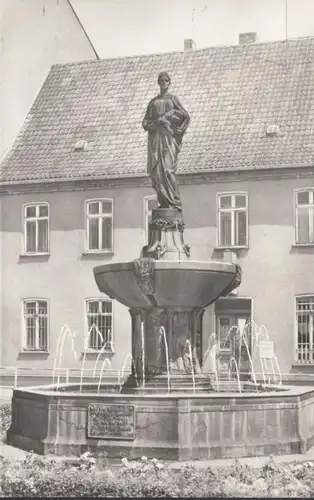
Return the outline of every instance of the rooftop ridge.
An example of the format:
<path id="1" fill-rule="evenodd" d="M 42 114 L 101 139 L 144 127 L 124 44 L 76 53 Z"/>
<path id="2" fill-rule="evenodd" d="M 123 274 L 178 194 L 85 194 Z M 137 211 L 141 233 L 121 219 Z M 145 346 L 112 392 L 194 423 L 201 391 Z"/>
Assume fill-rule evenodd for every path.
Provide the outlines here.
<path id="1" fill-rule="evenodd" d="M 189 54 L 189 55 L 202 52 L 219 50 L 220 52 L 223 48 L 226 51 L 231 49 L 246 50 L 252 50 L 254 47 L 267 45 L 282 44 L 293 42 L 309 40 L 314 40 L 314 36 L 307 36 L 305 37 L 289 37 L 287 40 L 283 39 L 259 42 L 259 41 L 250 44 L 238 45 L 240 44 L 222 45 L 216 45 L 200 48 L 196 48 L 192 50 L 186 51 L 183 49 L 164 52 L 156 52 L 123 56 L 108 57 L 104 58 L 100 57 L 98 59 L 84 60 L 75 62 L 61 63 L 57 63 L 51 66 L 56 67 L 77 66 L 90 63 L 91 64 L 98 64 L 116 60 L 130 60 L 163 56 L 168 56 L 176 54 Z"/>

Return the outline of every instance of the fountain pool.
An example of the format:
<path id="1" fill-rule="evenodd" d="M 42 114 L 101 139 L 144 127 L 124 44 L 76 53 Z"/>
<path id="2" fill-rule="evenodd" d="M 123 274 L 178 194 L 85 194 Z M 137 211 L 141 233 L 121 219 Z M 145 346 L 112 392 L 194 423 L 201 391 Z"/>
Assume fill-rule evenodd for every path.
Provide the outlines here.
<path id="1" fill-rule="evenodd" d="M 119 394 L 119 384 L 102 385 L 99 393 L 96 384 L 84 384 L 80 393 L 78 385 L 62 385 L 57 389 L 55 385 L 14 390 L 12 413 L 12 424 L 7 436 L 9 444 L 42 454 L 80 455 L 87 450 L 95 454 L 106 452 L 109 458 L 122 458 L 139 459 L 142 455 L 168 460 L 186 460 L 296 453 L 304 452 L 314 444 L 314 388 L 266 386 L 258 393 L 254 384 L 243 383 L 242 392 L 210 392 L 204 393 L 182 392 L 146 394 Z"/>

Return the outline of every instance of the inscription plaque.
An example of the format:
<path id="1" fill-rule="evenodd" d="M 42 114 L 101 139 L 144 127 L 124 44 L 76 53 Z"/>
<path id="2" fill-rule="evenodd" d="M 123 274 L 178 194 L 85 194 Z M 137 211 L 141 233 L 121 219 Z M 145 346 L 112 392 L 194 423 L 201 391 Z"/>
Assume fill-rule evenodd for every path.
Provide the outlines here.
<path id="1" fill-rule="evenodd" d="M 88 406 L 88 437 L 92 438 L 109 439 L 126 439 L 135 440 L 135 409 L 133 405 L 113 404 L 93 404 Z"/>

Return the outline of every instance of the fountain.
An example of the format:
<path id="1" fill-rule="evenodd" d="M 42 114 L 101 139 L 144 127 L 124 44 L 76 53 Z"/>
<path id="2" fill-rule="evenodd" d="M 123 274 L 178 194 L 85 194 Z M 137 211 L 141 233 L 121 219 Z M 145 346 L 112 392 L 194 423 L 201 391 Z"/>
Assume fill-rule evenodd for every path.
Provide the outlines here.
<path id="1" fill-rule="evenodd" d="M 9 444 L 40 453 L 68 454 L 79 455 L 86 451 L 97 453 L 106 452 L 109 459 L 126 457 L 134 460 L 144 456 L 173 460 L 183 460 L 280 454 L 303 452 L 314 444 L 314 388 L 266 386 L 260 392 L 256 383 L 241 381 L 237 371 L 238 392 L 225 390 L 219 380 L 219 392 L 214 390 L 212 376 L 202 371 L 197 346 L 198 331 L 204 309 L 220 297 L 227 295 L 242 282 L 240 265 L 222 261 L 191 261 L 190 247 L 184 243 L 184 223 L 180 196 L 175 175 L 178 155 L 184 134 L 189 124 L 189 116 L 176 97 L 167 93 L 171 77 L 166 73 L 161 73 L 158 78 L 160 93 L 148 106 L 143 122 L 144 129 L 148 131 L 148 171 L 160 205 L 152 213 L 149 244 L 142 249 L 140 258 L 129 262 L 111 262 L 95 267 L 94 276 L 99 290 L 129 308 L 132 326 L 131 373 L 124 382 L 122 369 L 120 384 L 83 384 L 84 357 L 80 384 L 66 385 L 57 389 L 56 385 L 14 390 L 12 405 L 12 423 L 7 435 Z M 231 362 L 237 368 L 235 358 Z"/>
<path id="2" fill-rule="evenodd" d="M 57 384 L 58 387 L 60 383 L 60 373 L 62 361 L 63 352 L 64 344 L 65 340 L 68 335 L 70 336 L 71 344 L 71 350 L 73 354 L 75 359 L 77 359 L 77 355 L 74 346 L 74 341 L 76 333 L 72 333 L 69 327 L 65 324 L 61 329 L 58 337 L 56 351 L 54 361 L 52 379 L 54 384 L 55 380 L 56 371 L 58 371 Z"/>

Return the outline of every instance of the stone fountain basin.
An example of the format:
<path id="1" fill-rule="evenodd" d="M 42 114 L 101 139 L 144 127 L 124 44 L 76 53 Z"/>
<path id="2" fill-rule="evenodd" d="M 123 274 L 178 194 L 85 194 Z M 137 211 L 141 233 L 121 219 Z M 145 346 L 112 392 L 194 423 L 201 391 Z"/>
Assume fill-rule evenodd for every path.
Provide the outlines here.
<path id="1" fill-rule="evenodd" d="M 87 450 L 96 454 L 106 452 L 109 459 L 123 458 L 140 459 L 142 455 L 168 460 L 206 460 L 214 458 L 230 458 L 260 455 L 302 453 L 314 445 L 314 387 L 271 387 L 276 391 L 259 393 L 211 392 L 207 394 L 159 394 L 143 395 L 121 394 L 116 387 L 102 385 L 100 393 L 97 393 L 97 382 L 93 392 L 79 392 L 79 385 L 65 386 L 43 386 L 13 390 L 11 426 L 7 434 L 7 444 L 42 454 L 71 455 L 79 456 Z"/>
<path id="2" fill-rule="evenodd" d="M 154 271 L 155 290 L 152 297 L 146 295 L 141 289 L 138 283 L 133 262 L 116 262 L 94 267 L 94 274 L 96 282 L 100 291 L 128 307 L 141 308 L 156 306 L 165 307 L 197 307 L 204 308 L 218 298 L 233 279 L 236 272 L 236 266 L 231 263 L 211 261 L 173 261 L 159 260 L 152 263 Z"/>

